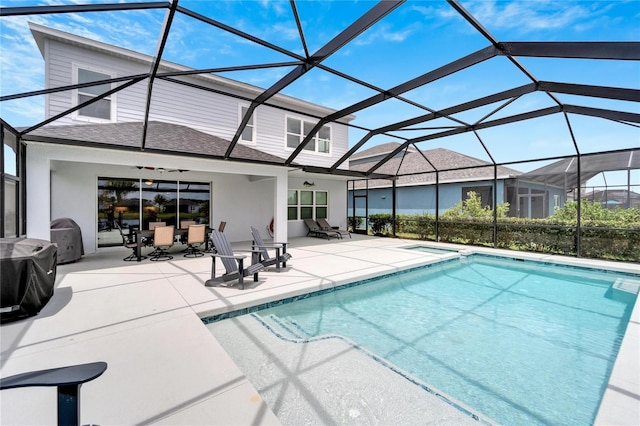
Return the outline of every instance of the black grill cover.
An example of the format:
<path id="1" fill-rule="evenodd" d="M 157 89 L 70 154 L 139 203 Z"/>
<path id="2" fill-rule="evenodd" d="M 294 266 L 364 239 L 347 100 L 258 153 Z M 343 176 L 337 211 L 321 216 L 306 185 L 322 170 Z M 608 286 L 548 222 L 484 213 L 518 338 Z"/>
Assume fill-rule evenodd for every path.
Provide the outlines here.
<path id="1" fill-rule="evenodd" d="M 0 272 L 1 280 L 0 303 L 0 318 L 2 322 L 13 320 L 28 316 L 36 315 L 46 304 L 53 295 L 57 264 L 57 247 L 48 240 L 23 239 L 0 239 Z"/>

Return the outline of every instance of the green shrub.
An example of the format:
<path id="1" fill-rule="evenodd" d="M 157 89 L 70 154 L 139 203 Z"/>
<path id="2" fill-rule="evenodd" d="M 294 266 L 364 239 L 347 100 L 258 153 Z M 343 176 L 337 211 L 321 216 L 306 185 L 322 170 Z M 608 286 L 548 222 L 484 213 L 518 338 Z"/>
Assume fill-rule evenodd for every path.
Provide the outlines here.
<path id="1" fill-rule="evenodd" d="M 386 213 L 375 214 L 369 215 L 369 225 L 371 229 L 374 234 L 388 234 L 390 233 L 393 222 L 392 214 Z"/>
<path id="2" fill-rule="evenodd" d="M 348 217 L 348 226 L 353 233 L 355 230 L 360 228 L 363 222 L 363 218 L 361 217 Z"/>
<path id="3" fill-rule="evenodd" d="M 508 202 L 498 205 L 496 214 L 497 218 L 496 247 L 501 248 L 546 253 L 570 255 L 577 255 L 577 202 L 567 202 L 563 208 L 558 208 L 552 216 L 540 219 L 508 217 Z M 596 203 L 586 200 L 581 202 L 581 233 L 580 256 L 594 258 L 640 262 L 640 208 L 623 208 L 607 209 Z M 440 216 L 438 227 L 439 241 L 471 245 L 493 246 L 494 218 L 493 210 L 481 205 L 480 197 L 473 193 L 469 193 L 469 198 L 459 203 Z M 417 238 L 423 240 L 435 240 L 435 216 L 427 214 L 405 215 L 399 214 L 396 218 L 396 233 L 405 238 Z M 392 222 L 392 214 L 376 214 L 369 216 L 370 225 L 373 232 L 378 234 L 391 233 Z"/>

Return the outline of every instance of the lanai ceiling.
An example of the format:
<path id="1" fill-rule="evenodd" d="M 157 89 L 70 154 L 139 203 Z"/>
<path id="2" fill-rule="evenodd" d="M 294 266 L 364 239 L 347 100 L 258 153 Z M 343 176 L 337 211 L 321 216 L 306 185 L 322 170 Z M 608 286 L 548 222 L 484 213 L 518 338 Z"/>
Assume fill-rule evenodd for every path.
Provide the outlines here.
<path id="1" fill-rule="evenodd" d="M 260 94 L 251 100 L 248 113 L 220 156 L 237 162 L 238 141 L 251 112 L 261 105 L 270 105 L 276 93 L 294 96 L 335 110 L 321 118 L 302 144 L 282 161 L 268 159 L 284 166 L 298 165 L 298 155 L 322 125 L 354 115 L 350 125 L 350 150 L 329 168 L 304 166 L 306 171 L 366 177 L 391 177 L 379 169 L 410 147 L 413 153 L 442 147 L 502 166 L 535 159 L 549 162 L 578 154 L 637 151 L 640 146 L 640 6 L 630 1 L 632 29 L 604 19 L 599 10 L 585 10 L 585 2 L 507 2 L 411 1 L 309 2 L 212 2 L 178 0 L 150 2 L 60 2 L 55 5 L 40 5 L 36 2 L 5 3 L 0 10 L 0 28 L 14 28 L 32 21 L 89 37 L 107 22 L 130 22 L 130 27 L 102 32 L 102 41 L 130 49 L 134 46 L 154 58 L 148 74 L 94 82 L 98 84 L 113 83 L 114 89 L 56 117 L 26 124 L 13 122 L 5 112 L 52 92 L 75 90 L 88 84 L 53 88 L 38 87 L 12 94 L 11 76 L 4 68 L 1 100 L 3 124 L 21 128 L 22 135 L 37 134 L 63 116 L 133 84 L 148 81 L 146 117 L 153 97 L 153 82 L 158 79 L 180 84 L 180 73 L 159 73 L 160 60 L 175 62 L 193 69 L 182 74 L 216 74 L 262 88 Z M 337 169 L 354 154 L 388 141 L 400 142 L 398 147 L 365 171 Z M 608 26 L 605 39 L 593 39 L 595 32 L 586 28 L 569 34 L 551 21 L 572 12 L 588 14 L 579 25 Z M 548 24 L 529 22 L 542 16 L 524 13 L 532 7 L 548 7 Z M 140 150 L 147 145 L 149 121 L 144 121 L 139 139 Z M 20 52 L 10 52 L 6 38 L 2 43 L 2 56 L 7 59 Z M 321 25 L 320 16 L 336 23 L 330 30 Z M 489 6 L 500 10 L 501 21 L 486 11 Z M 521 11 L 508 24 L 508 8 Z M 206 43 L 197 45 L 188 42 L 187 33 Z M 527 24 L 542 26 L 546 30 L 524 31 Z M 277 22 L 266 15 L 265 8 L 277 11 Z M 22 64 L 16 60 L 12 73 L 20 74 Z M 425 155 L 431 169 L 440 170 Z M 401 47 L 412 42 L 412 51 Z"/>

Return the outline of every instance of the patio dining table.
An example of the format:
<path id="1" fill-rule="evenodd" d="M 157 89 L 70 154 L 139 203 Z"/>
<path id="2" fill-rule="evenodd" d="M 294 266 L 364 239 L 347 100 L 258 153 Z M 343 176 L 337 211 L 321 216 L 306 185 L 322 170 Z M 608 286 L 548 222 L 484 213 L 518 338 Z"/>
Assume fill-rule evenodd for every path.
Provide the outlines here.
<path id="1" fill-rule="evenodd" d="M 135 236 L 136 248 L 136 257 L 138 262 L 142 261 L 142 256 L 141 252 L 143 244 L 143 242 L 146 238 L 150 238 L 154 236 L 154 230 L 145 230 L 135 229 L 131 228 L 129 232 L 133 232 Z M 185 239 L 188 234 L 188 228 L 180 229 L 174 228 L 174 238 L 179 235 L 181 240 Z M 208 251 L 210 247 L 210 240 L 208 237 L 212 229 L 206 224 L 205 231 L 205 250 Z"/>

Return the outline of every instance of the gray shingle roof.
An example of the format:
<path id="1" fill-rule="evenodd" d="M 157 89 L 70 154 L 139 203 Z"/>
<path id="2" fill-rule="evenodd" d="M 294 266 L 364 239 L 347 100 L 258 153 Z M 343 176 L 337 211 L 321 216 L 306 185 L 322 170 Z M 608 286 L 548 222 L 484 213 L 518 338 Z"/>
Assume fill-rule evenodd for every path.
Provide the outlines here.
<path id="1" fill-rule="evenodd" d="M 400 144 L 397 142 L 388 142 L 388 143 L 377 145 L 368 149 L 358 152 L 357 152 L 350 157 L 350 160 L 357 160 L 361 158 L 372 157 L 384 154 L 390 153 L 397 148 Z"/>
<path id="2" fill-rule="evenodd" d="M 128 122 L 126 123 L 87 124 L 82 125 L 44 126 L 26 135 L 24 139 L 37 141 L 87 145 L 115 149 L 139 149 L 142 140 L 143 126 L 142 122 Z M 145 152 L 150 152 L 195 155 L 207 157 L 220 158 L 224 156 L 229 145 L 230 141 L 181 125 L 152 121 L 148 124 Z M 230 157 L 231 159 L 256 162 L 282 164 L 284 159 L 241 144 L 237 144 Z"/>
<path id="3" fill-rule="evenodd" d="M 398 173 L 397 186 L 435 184 L 434 166 L 439 170 L 448 170 L 440 172 L 439 181 L 443 183 L 450 181 L 471 181 L 493 179 L 494 175 L 493 165 L 488 162 L 443 148 L 422 151 L 424 156 L 417 152 L 410 151 L 403 157 L 394 157 L 375 171 L 377 173 L 394 175 Z M 396 142 L 391 142 L 362 151 L 359 155 L 361 158 L 378 155 L 385 152 L 389 153 L 400 145 Z M 520 175 L 519 171 L 503 166 L 497 166 L 498 178 L 514 177 Z M 351 165 L 350 170 L 359 171 L 366 171 L 375 165 L 376 161 Z M 369 187 L 384 186 L 390 186 L 390 181 L 369 181 Z M 475 167 L 480 166 L 476 168 L 457 169 L 464 167 Z M 430 164 L 424 157 L 432 163 Z"/>

